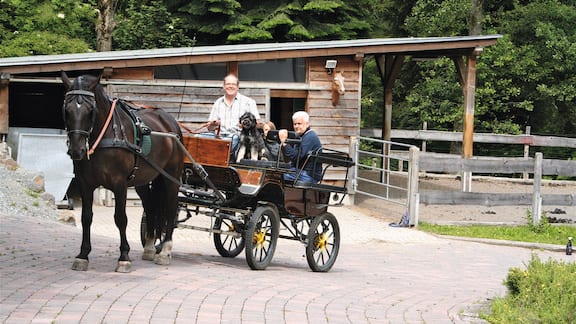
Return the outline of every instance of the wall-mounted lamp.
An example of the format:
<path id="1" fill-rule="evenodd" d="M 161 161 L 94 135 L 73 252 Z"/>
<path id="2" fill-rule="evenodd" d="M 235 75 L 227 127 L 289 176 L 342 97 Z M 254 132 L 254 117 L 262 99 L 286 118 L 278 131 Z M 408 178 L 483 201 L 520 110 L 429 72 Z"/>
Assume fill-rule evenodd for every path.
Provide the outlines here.
<path id="1" fill-rule="evenodd" d="M 8 73 L 0 73 L 0 84 L 3 85 L 8 85 L 10 80 L 10 74 Z"/>
<path id="2" fill-rule="evenodd" d="M 325 67 L 326 69 L 328 74 L 332 74 L 334 70 L 335 69 L 337 64 L 337 60 L 326 60 Z"/>

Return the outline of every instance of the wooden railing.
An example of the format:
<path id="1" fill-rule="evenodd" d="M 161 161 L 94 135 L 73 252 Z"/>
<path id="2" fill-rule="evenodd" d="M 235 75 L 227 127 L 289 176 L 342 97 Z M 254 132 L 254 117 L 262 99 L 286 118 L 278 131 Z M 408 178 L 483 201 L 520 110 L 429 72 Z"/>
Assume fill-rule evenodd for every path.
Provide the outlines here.
<path id="1" fill-rule="evenodd" d="M 418 148 L 413 146 L 412 150 L 417 151 L 411 157 L 410 163 L 420 171 L 448 173 L 461 173 L 465 172 L 478 173 L 490 173 L 511 174 L 524 172 L 533 174 L 533 194 L 519 193 L 484 193 L 449 191 L 419 191 L 419 202 L 429 204 L 485 205 L 489 206 L 508 205 L 532 205 L 532 217 L 535 223 L 540 223 L 542 206 L 543 205 L 576 206 L 576 193 L 570 194 L 552 194 L 542 195 L 541 190 L 542 175 L 557 175 L 571 177 L 576 177 L 576 160 L 558 160 L 544 159 L 541 152 L 536 153 L 534 158 L 509 158 L 481 157 L 465 159 L 456 155 L 437 154 L 424 152 L 419 152 Z"/>
<path id="2" fill-rule="evenodd" d="M 479 205 L 495 206 L 502 205 L 532 205 L 532 218 L 535 223 L 541 223 L 542 205 L 576 206 L 576 193 L 568 194 L 541 194 L 541 187 L 542 176 L 554 176 L 576 177 L 576 160 L 566 160 L 544 159 L 541 153 L 537 152 L 533 158 L 528 156 L 529 146 L 576 148 L 576 138 L 529 135 L 529 128 L 526 134 L 522 135 L 474 134 L 474 142 L 480 143 L 505 144 L 518 144 L 525 145 L 524 157 L 483 157 L 463 158 L 459 155 L 453 154 L 443 154 L 420 151 L 418 147 L 412 146 L 409 152 L 394 152 L 395 156 L 402 155 L 407 159 L 410 172 L 406 173 L 409 186 L 407 190 L 408 207 L 412 216 L 411 223 L 418 224 L 418 211 L 413 206 L 420 204 Z M 418 181 L 413 178 L 424 172 L 429 172 L 455 174 L 524 174 L 525 180 L 532 174 L 533 188 L 533 193 L 483 193 L 471 192 L 423 190 L 418 190 Z M 392 137 L 397 143 L 403 139 L 430 141 L 453 141 L 457 142 L 462 140 L 462 133 L 424 130 L 392 130 Z M 368 137 L 380 137 L 379 130 L 370 130 L 362 129 L 361 134 Z M 383 157 L 391 156 L 389 151 Z"/>

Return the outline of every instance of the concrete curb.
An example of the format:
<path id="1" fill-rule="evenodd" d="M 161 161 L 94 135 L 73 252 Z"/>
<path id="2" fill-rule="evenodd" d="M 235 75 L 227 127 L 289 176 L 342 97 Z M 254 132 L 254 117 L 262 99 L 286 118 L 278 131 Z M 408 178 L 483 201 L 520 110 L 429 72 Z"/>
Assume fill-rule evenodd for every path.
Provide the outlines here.
<path id="1" fill-rule="evenodd" d="M 550 244 L 540 243 L 526 242 L 503 240 L 493 239 L 464 237 L 444 235 L 432 234 L 437 237 L 442 238 L 461 241 L 472 242 L 487 244 L 496 245 L 534 249 L 545 250 L 555 252 L 565 252 L 565 246 L 561 245 Z"/>

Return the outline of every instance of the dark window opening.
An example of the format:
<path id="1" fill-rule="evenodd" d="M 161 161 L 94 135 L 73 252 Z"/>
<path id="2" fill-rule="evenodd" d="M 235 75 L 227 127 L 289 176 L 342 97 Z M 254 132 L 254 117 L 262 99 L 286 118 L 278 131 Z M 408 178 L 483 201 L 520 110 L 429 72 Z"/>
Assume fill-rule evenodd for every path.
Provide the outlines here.
<path id="1" fill-rule="evenodd" d="M 9 123 L 10 127 L 22 127 L 43 128 L 64 129 L 64 124 L 62 118 L 62 108 L 65 89 L 64 84 L 28 83 L 11 83 L 9 86 Z"/>
<path id="2" fill-rule="evenodd" d="M 226 63 L 210 63 L 208 64 L 198 64 L 180 65 L 158 66 L 154 68 L 154 78 L 158 79 L 194 80 L 223 80 L 223 79 L 227 72 L 227 67 Z"/>
<path id="3" fill-rule="evenodd" d="M 258 61 L 238 62 L 238 72 L 239 76 L 242 81 L 253 81 L 276 82 L 305 82 L 306 73 L 305 58 L 295 58 L 293 59 L 284 59 L 272 60 Z"/>
<path id="4" fill-rule="evenodd" d="M 305 110 L 306 98 L 271 98 L 270 120 L 276 125 L 277 129 L 286 129 L 291 130 L 293 129 L 292 116 L 295 111 Z"/>

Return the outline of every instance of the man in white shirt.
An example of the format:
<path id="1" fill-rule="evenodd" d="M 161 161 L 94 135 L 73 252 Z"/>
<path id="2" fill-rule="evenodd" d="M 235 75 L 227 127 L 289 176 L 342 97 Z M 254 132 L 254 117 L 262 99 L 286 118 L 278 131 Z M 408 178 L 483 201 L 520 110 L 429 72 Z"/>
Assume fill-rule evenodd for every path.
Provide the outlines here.
<path id="1" fill-rule="evenodd" d="M 253 99 L 243 95 L 238 92 L 239 86 L 239 79 L 233 74 L 228 74 L 224 79 L 223 87 L 225 94 L 214 102 L 207 126 L 208 130 L 214 132 L 221 137 L 230 138 L 232 142 L 231 161 L 235 160 L 235 155 L 238 147 L 240 131 L 240 124 L 239 119 L 246 111 L 251 113 L 255 116 L 258 126 L 260 123 L 260 115 L 257 109 L 256 103 Z"/>
<path id="2" fill-rule="evenodd" d="M 230 136 L 239 135 L 240 130 L 239 119 L 245 112 L 251 112 L 256 118 L 258 125 L 260 122 L 260 115 L 257 109 L 256 103 L 253 99 L 243 95 L 238 92 L 239 79 L 233 74 L 229 74 L 224 79 L 224 87 L 225 95 L 216 100 L 213 105 L 209 120 L 208 129 L 212 131 L 216 130 L 220 125 L 220 134 L 223 136 Z"/>

